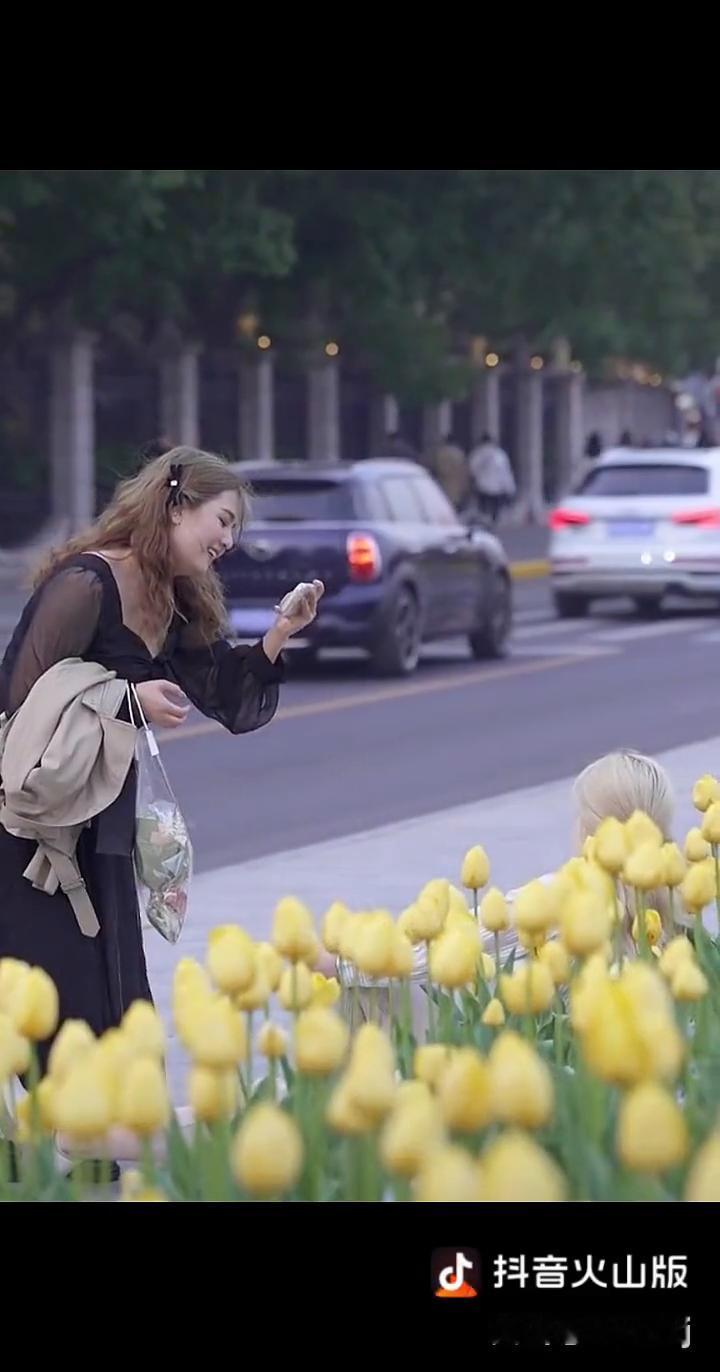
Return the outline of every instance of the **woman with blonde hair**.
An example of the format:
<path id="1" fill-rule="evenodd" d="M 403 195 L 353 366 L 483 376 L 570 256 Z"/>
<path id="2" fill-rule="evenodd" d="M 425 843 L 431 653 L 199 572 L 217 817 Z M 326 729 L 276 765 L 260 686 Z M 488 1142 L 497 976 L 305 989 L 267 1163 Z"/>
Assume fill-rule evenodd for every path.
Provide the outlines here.
<path id="1" fill-rule="evenodd" d="M 172 730 L 183 725 L 191 705 L 235 735 L 268 725 L 276 713 L 283 668 L 280 653 L 290 636 L 305 628 L 315 616 L 322 583 L 308 587 L 287 617 L 280 612 L 262 640 L 249 647 L 228 642 L 224 599 L 215 564 L 240 536 L 249 512 L 249 491 L 234 469 L 221 457 L 186 446 L 156 456 L 119 486 L 112 501 L 95 522 L 45 559 L 0 667 L 0 709 L 8 718 L 22 706 L 36 681 L 55 664 L 70 657 L 101 665 L 135 687 L 146 718 L 153 725 Z M 60 1024 L 68 1018 L 85 1020 L 97 1034 L 117 1024 L 133 1000 L 150 998 L 132 860 L 135 812 L 135 767 L 131 765 L 119 796 L 82 831 L 77 847 L 77 862 L 100 927 L 94 938 L 84 934 L 61 887 L 53 895 L 34 887 L 24 874 L 33 855 L 33 843 L 0 827 L 0 958 L 12 957 L 44 968 L 59 992 Z M 40 1045 L 43 1066 L 51 1043 Z"/>

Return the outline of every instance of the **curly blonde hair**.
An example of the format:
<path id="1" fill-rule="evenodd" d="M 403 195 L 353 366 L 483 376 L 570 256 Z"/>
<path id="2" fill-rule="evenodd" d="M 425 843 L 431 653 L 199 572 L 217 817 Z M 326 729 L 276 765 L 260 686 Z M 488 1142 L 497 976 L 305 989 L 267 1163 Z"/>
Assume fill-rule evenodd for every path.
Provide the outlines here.
<path id="1" fill-rule="evenodd" d="M 170 467 L 180 466 L 179 499 L 182 506 L 196 507 L 228 490 L 239 496 L 241 533 L 250 514 L 250 489 L 223 457 L 181 445 L 149 461 L 136 475 L 121 482 L 108 506 L 92 524 L 49 553 L 37 567 L 32 578 L 33 588 L 41 584 L 56 568 L 75 555 L 96 549 L 131 548 L 145 579 L 149 602 L 157 613 L 158 628 L 167 634 L 176 608 L 181 610 L 198 641 L 209 643 L 227 631 L 227 619 L 222 586 L 214 567 L 196 578 L 173 578 L 170 568 Z"/>

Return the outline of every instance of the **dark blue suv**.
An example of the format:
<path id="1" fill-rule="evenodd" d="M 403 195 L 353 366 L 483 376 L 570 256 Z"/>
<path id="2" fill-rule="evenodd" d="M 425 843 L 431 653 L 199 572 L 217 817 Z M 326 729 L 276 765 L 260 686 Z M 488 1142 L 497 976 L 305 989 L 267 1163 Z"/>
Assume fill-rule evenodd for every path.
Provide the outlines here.
<path id="1" fill-rule="evenodd" d="M 225 588 L 234 634 L 242 640 L 262 636 L 274 619 L 273 605 L 298 582 L 320 578 L 327 588 L 316 619 L 297 646 L 306 657 L 330 647 L 360 647 L 368 652 L 378 673 L 405 676 L 415 671 L 423 642 L 464 634 L 475 658 L 496 657 L 503 653 L 511 625 L 511 584 L 506 556 L 498 539 L 484 528 L 468 527 L 458 517 L 435 480 L 416 462 L 392 459 L 371 459 L 357 463 L 321 466 L 304 463 L 238 464 L 235 469 L 248 481 L 252 491 L 252 519 L 238 548 L 225 555 L 217 566 Z"/>

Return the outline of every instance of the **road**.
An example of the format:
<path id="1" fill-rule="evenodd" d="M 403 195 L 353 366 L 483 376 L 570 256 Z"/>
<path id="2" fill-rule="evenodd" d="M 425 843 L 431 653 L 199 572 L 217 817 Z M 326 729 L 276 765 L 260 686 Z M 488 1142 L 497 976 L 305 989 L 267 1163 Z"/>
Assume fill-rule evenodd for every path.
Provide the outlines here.
<path id="1" fill-rule="evenodd" d="M 715 608 L 679 608 L 656 621 L 638 620 L 620 603 L 605 606 L 584 620 L 556 621 L 545 581 L 518 583 L 516 590 L 516 624 L 508 656 L 500 662 L 474 663 L 461 642 L 429 647 L 417 675 L 410 682 L 378 681 L 360 658 L 334 656 L 309 670 L 291 669 L 274 723 L 255 734 L 234 738 L 199 716 L 163 741 L 164 756 L 193 835 L 198 872 L 338 837 L 566 777 L 604 751 L 623 744 L 654 754 L 716 733 L 717 690 L 712 663 L 720 645 L 720 619 Z"/>

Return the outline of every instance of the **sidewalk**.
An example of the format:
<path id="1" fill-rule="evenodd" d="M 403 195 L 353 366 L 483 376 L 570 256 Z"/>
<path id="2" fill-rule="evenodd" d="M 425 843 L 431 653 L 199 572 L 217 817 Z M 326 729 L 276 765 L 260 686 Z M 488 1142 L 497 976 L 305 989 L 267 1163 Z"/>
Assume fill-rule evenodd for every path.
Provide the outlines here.
<path id="1" fill-rule="evenodd" d="M 441 876 L 459 884 L 460 865 L 467 849 L 478 842 L 486 847 L 492 866 L 491 882 L 506 890 L 559 867 L 572 853 L 571 777 L 551 784 L 520 790 L 407 821 L 212 871 L 195 877 L 185 934 L 174 949 L 150 929 L 145 935 L 150 980 L 161 1013 L 169 1025 L 173 969 L 180 957 L 191 956 L 204 961 L 209 930 L 219 924 L 240 923 L 257 939 L 270 937 L 273 910 L 279 898 L 292 893 L 309 904 L 319 922 L 332 900 L 341 899 L 354 910 L 387 907 L 397 916 L 429 879 Z M 706 771 L 720 771 L 720 736 L 661 754 L 673 780 L 678 798 L 675 834 L 681 838 L 698 819 L 689 798 L 696 778 Z M 174 1040 L 169 1055 L 170 1078 L 175 1101 L 184 1103 L 185 1060 Z M 716 928 L 714 914 L 707 916 L 708 927 Z"/>

